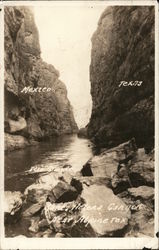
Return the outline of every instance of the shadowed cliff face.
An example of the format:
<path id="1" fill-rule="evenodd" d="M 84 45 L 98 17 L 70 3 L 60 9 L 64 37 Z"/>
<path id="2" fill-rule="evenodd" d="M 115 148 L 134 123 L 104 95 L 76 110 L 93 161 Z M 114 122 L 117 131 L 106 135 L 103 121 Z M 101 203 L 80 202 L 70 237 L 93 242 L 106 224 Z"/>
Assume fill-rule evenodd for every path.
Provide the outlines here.
<path id="1" fill-rule="evenodd" d="M 88 129 L 89 136 L 94 138 L 95 143 L 101 146 L 110 147 L 133 137 L 135 137 L 138 145 L 144 145 L 149 141 L 153 142 L 154 126 L 154 7 L 148 6 L 135 6 L 131 7 L 125 6 L 108 7 L 102 15 L 99 21 L 97 29 L 92 38 L 92 50 L 90 70 L 91 90 L 93 105 L 92 113 Z M 119 87 L 120 81 L 137 81 L 143 81 L 142 86 L 123 86 Z"/>
<path id="2" fill-rule="evenodd" d="M 38 31 L 34 21 L 32 10 L 27 7 L 5 7 L 5 128 L 6 132 L 13 134 L 19 134 L 29 138 L 39 138 L 56 134 L 69 133 L 77 132 L 77 127 L 73 115 L 72 108 L 67 97 L 67 91 L 65 85 L 59 79 L 59 73 L 53 66 L 43 62 L 40 56 L 40 48 Z M 39 93 L 21 93 L 22 89 L 27 86 L 34 87 L 45 87 L 53 89 L 49 92 Z"/>

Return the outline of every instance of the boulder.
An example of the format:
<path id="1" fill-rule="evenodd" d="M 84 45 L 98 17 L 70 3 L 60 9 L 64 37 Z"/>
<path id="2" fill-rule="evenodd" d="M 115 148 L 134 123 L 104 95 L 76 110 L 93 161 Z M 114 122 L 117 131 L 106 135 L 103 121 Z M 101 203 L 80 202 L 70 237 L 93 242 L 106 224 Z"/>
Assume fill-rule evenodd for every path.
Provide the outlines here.
<path id="1" fill-rule="evenodd" d="M 69 171 L 62 172 L 58 174 L 58 179 L 67 183 L 71 185 L 72 179 L 74 175 L 75 177 L 75 173 L 70 169 L 67 170 Z"/>
<path id="2" fill-rule="evenodd" d="M 154 237 L 154 216 L 151 210 L 147 207 L 147 209 L 145 206 L 145 209 L 140 210 L 132 214 L 132 217 L 130 223 L 129 221 L 129 226 L 131 229 L 131 235 L 129 232 L 127 236 L 132 237 L 136 237 L 139 233 L 144 235 L 147 236 Z"/>
<path id="3" fill-rule="evenodd" d="M 55 238 L 64 238 L 66 236 L 62 233 L 56 233 Z"/>
<path id="4" fill-rule="evenodd" d="M 19 135 L 12 135 L 5 133 L 5 151 L 10 151 L 23 148 L 30 145 L 29 141 L 24 137 Z"/>
<path id="5" fill-rule="evenodd" d="M 140 199 L 145 200 L 154 199 L 154 188 L 147 186 L 139 186 L 141 187 L 133 188 L 129 188 L 128 191 L 130 195 L 131 196 L 135 198 L 135 199 L 142 198 Z"/>
<path id="6" fill-rule="evenodd" d="M 32 205 L 24 211 L 22 215 L 25 217 L 29 217 L 32 216 L 37 213 L 44 207 L 44 203 L 37 203 Z"/>
<path id="7" fill-rule="evenodd" d="M 141 185 L 150 186 L 154 186 L 154 152 L 153 150 L 148 154 L 145 153 L 145 149 L 143 148 L 141 148 L 137 151 L 136 155 L 131 163 L 129 170 L 129 175 L 132 185 L 132 186 L 137 187 Z"/>
<path id="8" fill-rule="evenodd" d="M 117 172 L 117 168 L 119 163 L 125 162 L 127 163 L 129 159 L 131 159 L 135 156 L 137 149 L 134 139 L 133 139 L 129 141 L 119 145 L 119 146 L 106 150 L 99 155 L 92 157 L 83 167 L 81 171 L 83 176 L 96 176 L 101 177 L 105 176 L 111 179 L 112 175 Z"/>
<path id="9" fill-rule="evenodd" d="M 122 192 L 128 188 L 133 187 L 137 187 L 141 185 L 143 186 L 144 185 L 153 186 L 154 184 L 154 152 L 150 152 L 149 154 L 146 154 L 144 148 L 139 148 L 136 152 L 133 158 L 127 164 L 123 164 L 119 167 L 121 167 L 118 172 L 113 175 L 111 181 L 112 187 L 115 193 L 119 193 Z"/>
<path id="10" fill-rule="evenodd" d="M 5 191 L 4 196 L 5 200 L 4 198 L 4 211 L 6 215 L 10 215 L 13 216 L 21 209 L 23 202 L 22 200 L 23 196 L 21 192 L 17 191 L 13 192 L 9 191 Z"/>
<path id="11" fill-rule="evenodd" d="M 74 171 L 64 171 L 56 172 L 54 171 L 49 173 L 43 174 L 41 175 L 37 181 L 37 183 L 44 184 L 46 184 L 52 186 L 52 188 L 56 186 L 60 180 L 61 181 L 68 183 L 69 184 L 70 184 L 74 175 L 76 175 L 72 172 Z"/>
<path id="12" fill-rule="evenodd" d="M 85 186 L 84 190 L 83 190 L 81 195 L 85 202 L 85 206 L 81 211 L 81 217 L 79 221 L 80 222 L 84 222 L 86 227 L 88 224 L 91 226 L 98 237 L 101 236 L 111 236 L 115 235 L 118 236 L 121 231 L 128 225 L 128 222 L 131 217 L 131 214 L 125 203 L 123 201 L 113 194 L 112 190 L 106 187 L 107 186 L 97 185 L 94 184 L 90 186 Z"/>
<path id="13" fill-rule="evenodd" d="M 75 177 L 74 176 L 71 180 L 70 184 L 74 187 L 75 187 L 75 188 L 78 192 L 80 194 L 83 188 L 82 185 L 81 181 L 77 178 Z"/>
<path id="14" fill-rule="evenodd" d="M 14 133 L 18 131 L 20 131 L 27 127 L 27 125 L 26 120 L 22 117 L 19 116 L 17 120 L 8 119 L 9 127 L 10 128 L 9 131 L 10 133 Z"/>
<path id="15" fill-rule="evenodd" d="M 140 199 L 138 199 L 134 200 L 129 194 L 128 191 L 123 191 L 125 192 L 122 192 L 116 195 L 127 205 L 127 206 L 131 211 L 131 213 L 133 213 L 140 210 L 145 209 L 145 203 L 144 205 Z"/>
<path id="16" fill-rule="evenodd" d="M 130 188 L 129 187 L 128 192 L 132 200 L 139 200 L 145 204 L 150 208 L 153 210 L 154 208 L 154 189 L 153 187 L 145 186 L 139 186 L 141 187 L 134 188 Z"/>
<path id="17" fill-rule="evenodd" d="M 72 201 L 76 199 L 78 195 L 78 193 L 76 189 L 70 185 L 64 182 L 60 181 L 52 190 L 49 195 L 49 199 L 52 203 L 57 202 L 67 202 Z"/>
<path id="18" fill-rule="evenodd" d="M 9 224 L 13 224 L 17 223 L 17 221 L 21 218 L 21 214 L 23 202 L 23 197 L 21 193 L 17 191 L 12 192 L 10 191 L 5 191 L 4 200 L 4 217 L 5 223 Z"/>
<path id="19" fill-rule="evenodd" d="M 49 192 L 52 188 L 52 186 L 51 185 L 43 184 L 33 184 L 31 185 L 26 188 L 24 193 L 26 197 L 26 200 L 31 202 L 34 203 L 41 203 L 45 202 L 49 193 Z"/>
<path id="20" fill-rule="evenodd" d="M 30 231 L 34 233 L 37 233 L 39 230 L 39 226 L 38 226 L 40 218 L 39 217 L 35 217 L 31 219 L 31 224 L 29 228 L 28 227 L 29 231 Z"/>
<path id="21" fill-rule="evenodd" d="M 53 187 L 52 188 L 56 186 L 59 181 L 58 177 L 59 179 L 59 177 L 58 173 L 54 172 L 50 172 L 50 173 L 43 174 L 37 179 L 37 183 L 43 185 L 47 185 L 51 187 L 49 188 Z"/>
<path id="22" fill-rule="evenodd" d="M 127 167 L 124 165 L 123 165 L 119 172 L 114 174 L 112 177 L 111 182 L 112 188 L 115 194 L 117 194 L 126 190 L 128 190 L 126 189 L 132 186 L 132 185 L 129 178 L 129 175 Z"/>
<path id="23" fill-rule="evenodd" d="M 39 221 L 39 225 L 38 223 L 39 229 L 41 229 L 42 230 L 49 227 L 48 221 L 45 219 L 41 219 L 43 220 Z"/>
<path id="24" fill-rule="evenodd" d="M 137 161 L 137 162 L 133 164 L 130 168 L 130 172 L 129 176 L 131 180 L 132 185 L 136 187 L 143 185 L 154 186 L 154 161 Z"/>

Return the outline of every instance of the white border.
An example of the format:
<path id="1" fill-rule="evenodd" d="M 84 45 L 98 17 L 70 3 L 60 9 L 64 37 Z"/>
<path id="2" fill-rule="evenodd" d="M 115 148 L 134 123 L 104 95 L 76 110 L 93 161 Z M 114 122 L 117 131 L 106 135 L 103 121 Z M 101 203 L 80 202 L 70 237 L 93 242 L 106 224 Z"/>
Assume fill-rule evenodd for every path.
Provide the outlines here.
<path id="1" fill-rule="evenodd" d="M 153 238 L 149 237 L 143 238 L 61 238 L 63 239 L 55 238 L 24 238 L 20 239 L 12 238 L 4 238 L 3 215 L 3 198 L 4 176 L 4 167 L 0 167 L 0 175 L 2 181 L 0 185 L 0 194 L 1 208 L 0 221 L 1 225 L 0 229 L 1 237 L 1 242 L 0 249 L 4 250 L 13 249 L 141 249 L 144 247 L 155 249 L 159 248 L 158 247 L 158 240 L 156 236 Z M 158 201 L 158 194 L 159 186 L 158 182 L 159 178 L 158 168 L 159 164 L 159 155 L 158 151 L 159 147 L 159 121 L 158 112 L 159 102 L 158 69 L 158 52 L 159 54 L 158 45 L 159 40 L 158 33 L 159 29 L 158 20 L 158 6 L 157 1 L 148 1 L 144 0 L 140 1 L 133 0 L 117 1 L 107 1 L 35 1 L 10 1 L 1 3 L 0 6 L 2 10 L 0 13 L 0 25 L 3 29 L 0 29 L 0 37 L 1 41 L 0 45 L 0 53 L 1 57 L 0 66 L 2 67 L 1 72 L 5 71 L 4 70 L 4 64 L 3 60 L 4 56 L 4 51 L 3 47 L 4 41 L 3 34 L 4 30 L 4 26 L 3 13 L 4 13 L 3 6 L 47 6 L 70 6 L 74 5 L 78 6 L 87 5 L 103 5 L 107 6 L 122 5 L 136 5 L 147 6 L 151 5 L 155 6 L 155 150 L 155 208 L 155 233 L 159 230 L 158 219 L 158 211 L 159 206 Z M 0 74 L 0 78 L 1 82 L 0 87 L 0 103 L 1 101 L 0 110 L 1 120 L 3 123 L 4 113 L 3 106 L 4 108 L 3 87 L 4 78 L 3 74 Z M 0 130 L 1 139 L 0 148 L 0 160 L 1 158 L 4 166 L 4 158 L 3 147 L 4 149 L 3 136 L 4 127 L 1 123 Z"/>
<path id="2" fill-rule="evenodd" d="M 124 5 L 129 6 L 134 5 L 145 6 L 149 6 L 156 5 L 157 7 L 157 1 L 153 0 L 113 0 L 101 0 L 97 1 L 91 0 L 93 1 L 85 0 L 86 1 L 78 0 L 67 1 L 63 0 L 54 0 L 46 1 L 48 0 L 40 1 L 29 1 L 25 0 L 27 1 L 4 1 L 3 4 L 5 6 L 63 6 L 65 5 L 70 6 L 74 5 L 79 6 L 87 5 L 85 6 L 94 5 L 99 6 L 103 5 L 108 6 L 112 6 L 116 5 L 119 6 Z"/>

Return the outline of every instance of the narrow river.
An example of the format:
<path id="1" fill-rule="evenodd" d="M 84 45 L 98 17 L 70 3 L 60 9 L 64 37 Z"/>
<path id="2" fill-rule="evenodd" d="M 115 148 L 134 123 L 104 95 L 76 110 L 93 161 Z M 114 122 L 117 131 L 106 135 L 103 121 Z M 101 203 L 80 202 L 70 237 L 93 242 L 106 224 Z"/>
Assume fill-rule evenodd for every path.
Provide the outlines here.
<path id="1" fill-rule="evenodd" d="M 63 136 L 50 138 L 50 140 L 42 142 L 35 146 L 31 146 L 24 149 L 19 150 L 8 153 L 5 157 L 5 190 L 15 191 L 19 191 L 23 192 L 28 185 L 32 184 L 35 180 L 36 176 L 32 175 L 23 174 L 33 166 L 39 164 L 43 164 L 47 166 L 47 164 L 52 164 L 58 167 L 62 167 L 66 164 L 70 164 L 75 172 L 81 170 L 82 167 L 93 154 L 92 151 L 92 147 L 91 142 L 87 139 L 82 138 L 78 138 L 77 135 L 65 135 Z"/>

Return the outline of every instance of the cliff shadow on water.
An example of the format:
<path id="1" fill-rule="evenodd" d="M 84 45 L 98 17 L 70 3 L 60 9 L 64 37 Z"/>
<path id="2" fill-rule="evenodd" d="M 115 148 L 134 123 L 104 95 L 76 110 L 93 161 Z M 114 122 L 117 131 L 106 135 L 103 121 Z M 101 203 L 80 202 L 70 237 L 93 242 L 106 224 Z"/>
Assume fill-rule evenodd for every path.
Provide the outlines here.
<path id="1" fill-rule="evenodd" d="M 5 232 L 7 237 L 148 237 L 153 237 L 154 233 L 154 6 L 109 6 L 101 15 L 97 28 L 92 37 L 92 46 L 90 72 L 91 92 L 93 105 L 90 121 L 87 126 L 79 131 L 73 115 L 73 111 L 67 96 L 67 91 L 65 85 L 59 78 L 59 73 L 53 66 L 46 63 L 41 60 L 38 29 L 35 24 L 32 10 L 28 7 L 5 7 L 5 145 L 7 153 L 5 159 Z M 98 149 L 94 155 L 94 148 Z"/>

